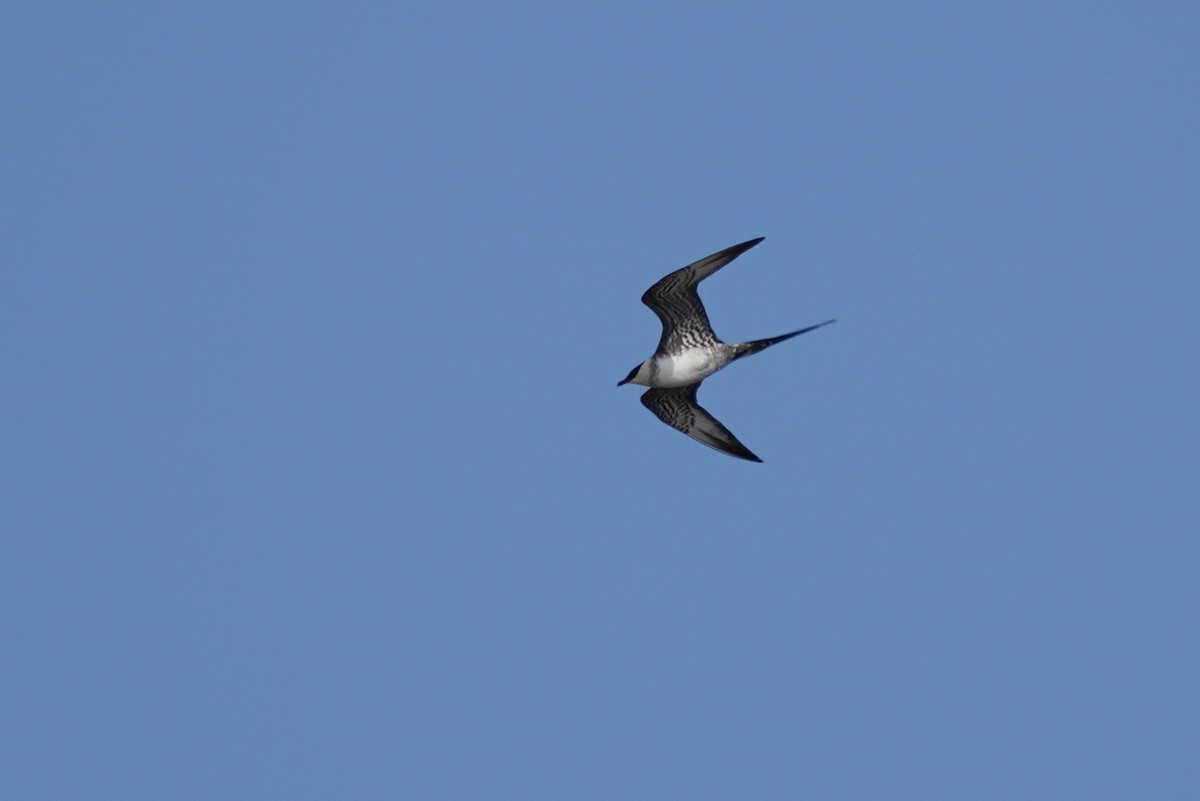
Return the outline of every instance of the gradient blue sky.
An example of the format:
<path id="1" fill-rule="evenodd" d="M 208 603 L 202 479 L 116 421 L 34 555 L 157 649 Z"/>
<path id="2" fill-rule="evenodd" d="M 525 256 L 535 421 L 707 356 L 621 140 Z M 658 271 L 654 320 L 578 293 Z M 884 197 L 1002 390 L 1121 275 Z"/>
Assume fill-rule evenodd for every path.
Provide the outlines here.
<path id="1" fill-rule="evenodd" d="M 0 358 L 4 369 L 0 564 L 2 796 L 7 799 L 521 799 L 1194 799 L 1200 797 L 1200 336 L 1200 12 L 1192 3 L 419 3 L 20 3 L 2 25 Z M 617 380 L 654 349 L 659 323 L 638 298 L 663 273 L 760 234 L 768 239 L 703 286 L 716 331 L 728 340 L 762 338 L 836 316 L 840 322 L 731 367 L 706 383 L 701 398 L 766 464 L 728 459 L 659 424 Z"/>

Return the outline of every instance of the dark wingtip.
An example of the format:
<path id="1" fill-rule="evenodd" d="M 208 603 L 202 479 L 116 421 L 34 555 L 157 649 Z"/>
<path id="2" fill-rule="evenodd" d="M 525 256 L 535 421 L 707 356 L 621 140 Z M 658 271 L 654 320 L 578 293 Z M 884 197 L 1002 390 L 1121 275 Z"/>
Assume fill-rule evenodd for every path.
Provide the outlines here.
<path id="1" fill-rule="evenodd" d="M 723 257 L 728 260 L 732 260 L 763 241 L 766 237 L 758 237 L 729 247 L 713 255 L 716 257 Z"/>
<path id="2" fill-rule="evenodd" d="M 737 455 L 746 460 L 758 463 L 762 463 L 763 460 L 743 445 L 742 444 L 741 449 L 736 455 Z"/>
<path id="3" fill-rule="evenodd" d="M 738 441 L 734 440 L 733 442 L 725 443 L 725 447 L 718 447 L 717 449 L 734 457 L 748 461 L 762 463 L 763 460 L 756 455 Z"/>

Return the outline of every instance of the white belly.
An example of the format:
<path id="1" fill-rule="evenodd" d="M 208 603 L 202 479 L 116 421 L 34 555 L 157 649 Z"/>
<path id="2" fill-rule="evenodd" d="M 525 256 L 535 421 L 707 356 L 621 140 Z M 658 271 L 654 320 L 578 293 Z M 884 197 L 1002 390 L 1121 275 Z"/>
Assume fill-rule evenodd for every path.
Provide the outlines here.
<path id="1" fill-rule="evenodd" d="M 653 386 L 663 388 L 675 388 L 689 385 L 701 380 L 716 371 L 721 365 L 712 351 L 696 349 L 675 355 L 657 357 L 655 361 L 656 370 L 653 381 Z"/>

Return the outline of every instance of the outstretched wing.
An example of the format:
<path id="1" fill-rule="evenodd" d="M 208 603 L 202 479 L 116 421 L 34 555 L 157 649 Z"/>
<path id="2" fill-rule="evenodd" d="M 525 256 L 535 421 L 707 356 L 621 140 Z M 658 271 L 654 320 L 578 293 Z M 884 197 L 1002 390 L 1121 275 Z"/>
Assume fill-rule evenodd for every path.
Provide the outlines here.
<path id="1" fill-rule="evenodd" d="M 701 382 L 678 388 L 653 388 L 641 395 L 641 402 L 665 423 L 708 446 L 736 457 L 756 462 L 762 461 L 748 449 L 726 428 L 697 403 L 696 395 Z"/>
<path id="2" fill-rule="evenodd" d="M 658 354 L 678 351 L 682 347 L 695 347 L 707 345 L 717 341 L 697 292 L 698 283 L 715 272 L 749 249 L 764 240 L 760 237 L 725 249 L 671 273 L 660 280 L 644 293 L 641 301 L 652 309 L 662 322 L 663 332 L 657 350 Z"/>

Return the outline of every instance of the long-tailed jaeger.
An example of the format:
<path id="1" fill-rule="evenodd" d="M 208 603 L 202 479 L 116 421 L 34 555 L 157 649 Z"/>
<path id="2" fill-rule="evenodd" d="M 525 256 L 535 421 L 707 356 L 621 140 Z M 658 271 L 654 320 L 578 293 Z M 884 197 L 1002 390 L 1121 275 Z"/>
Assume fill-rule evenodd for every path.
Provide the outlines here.
<path id="1" fill-rule="evenodd" d="M 758 352 L 772 345 L 834 322 L 830 320 L 776 337 L 735 344 L 726 344 L 715 336 L 697 291 L 698 284 L 764 239 L 760 237 L 725 249 L 673 272 L 661 279 L 644 293 L 641 300 L 661 319 L 663 330 L 656 352 L 630 372 L 617 386 L 632 383 L 651 387 L 641 397 L 641 402 L 666 424 L 713 448 L 736 457 L 756 462 L 762 461 L 698 403 L 697 392 L 703 380 L 735 360 Z"/>

